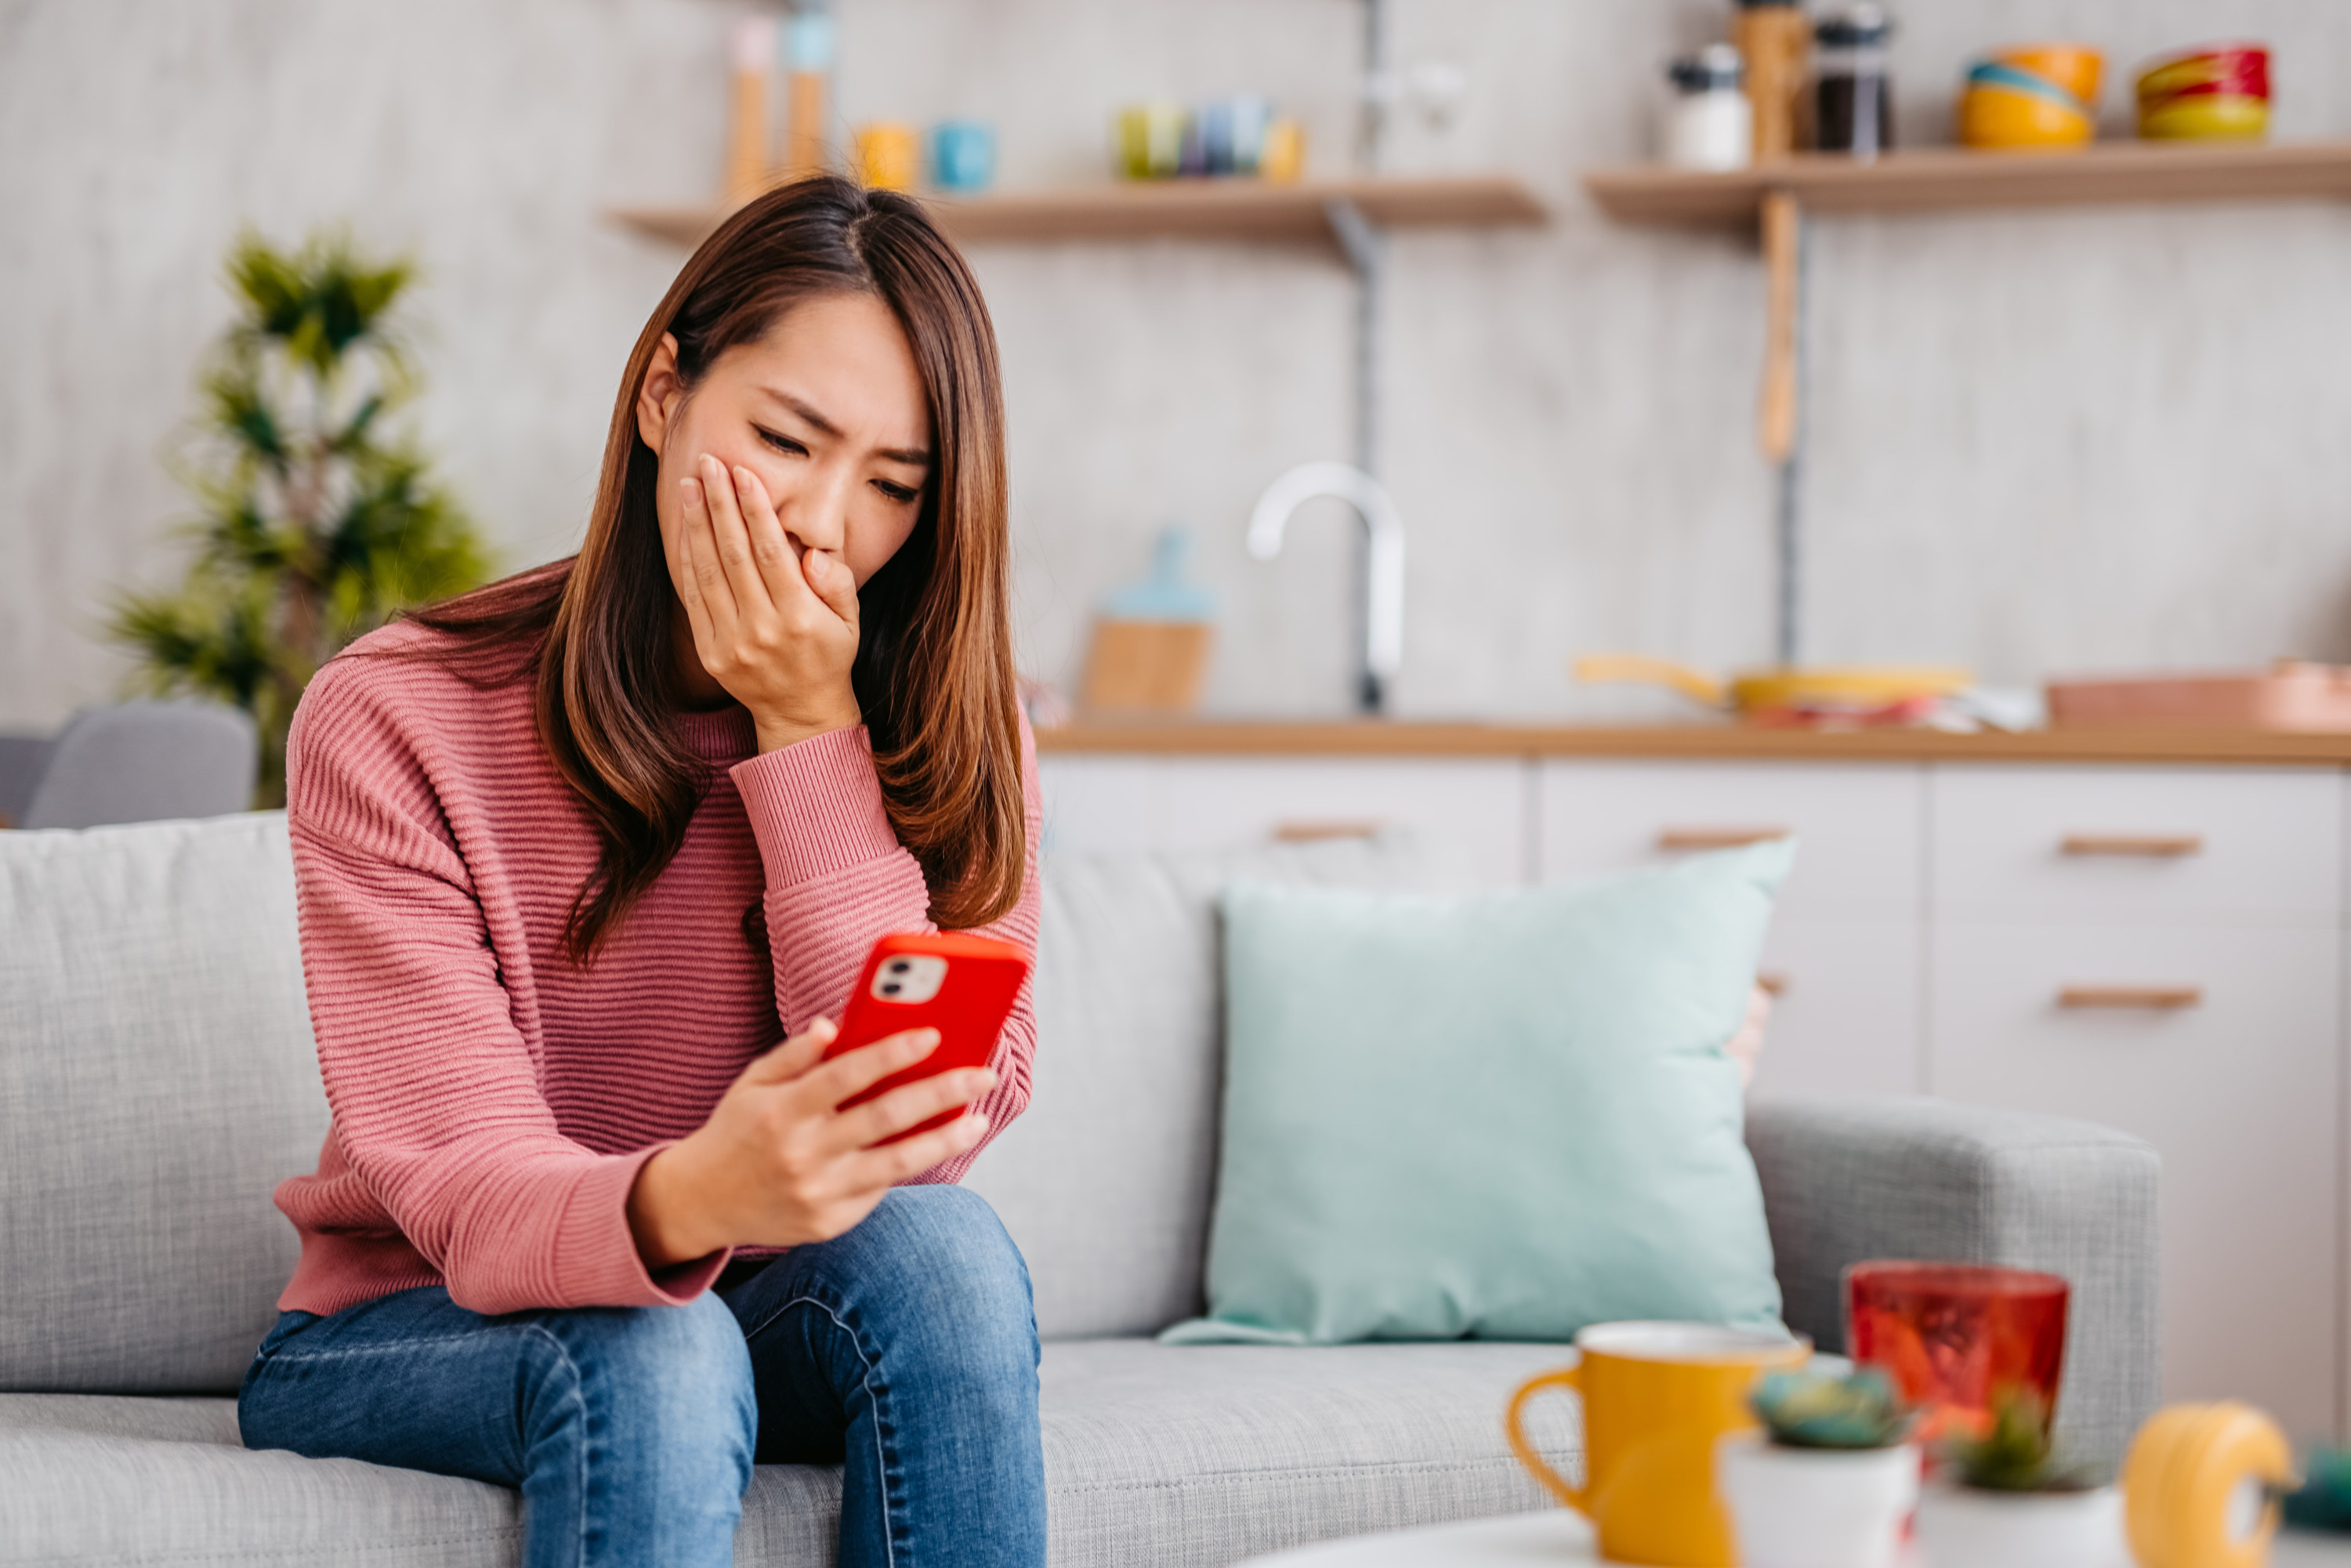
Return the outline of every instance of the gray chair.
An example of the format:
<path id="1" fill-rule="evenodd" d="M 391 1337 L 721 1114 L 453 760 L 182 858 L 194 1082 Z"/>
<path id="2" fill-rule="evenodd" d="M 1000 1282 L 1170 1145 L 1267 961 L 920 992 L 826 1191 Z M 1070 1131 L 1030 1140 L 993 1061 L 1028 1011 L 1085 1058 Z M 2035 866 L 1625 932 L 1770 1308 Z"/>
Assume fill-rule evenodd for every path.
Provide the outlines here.
<path id="1" fill-rule="evenodd" d="M 23 815 L 56 747 L 56 737 L 44 734 L 0 733 L 0 827 L 13 826 Z"/>
<path id="2" fill-rule="evenodd" d="M 252 803 L 258 761 L 256 732 L 252 719 L 240 710 L 212 703 L 183 700 L 131 702 L 78 713 L 51 744 L 15 824 L 23 829 L 70 829 L 160 820 L 210 817 L 247 810 Z"/>

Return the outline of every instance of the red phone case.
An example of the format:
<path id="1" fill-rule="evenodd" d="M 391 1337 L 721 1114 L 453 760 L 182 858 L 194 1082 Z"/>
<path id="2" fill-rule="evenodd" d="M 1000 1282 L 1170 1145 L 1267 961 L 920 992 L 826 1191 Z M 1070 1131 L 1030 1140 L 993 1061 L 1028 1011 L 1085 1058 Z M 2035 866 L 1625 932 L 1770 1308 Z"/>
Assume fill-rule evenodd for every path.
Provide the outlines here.
<path id="1" fill-rule="evenodd" d="M 1010 943 L 957 933 L 904 933 L 881 937 L 868 956 L 844 1010 L 838 1037 L 825 1051 L 826 1060 L 904 1030 L 931 1027 L 940 1031 L 942 1042 L 928 1057 L 883 1080 L 846 1102 L 843 1108 L 862 1103 L 901 1086 L 950 1069 L 988 1066 L 999 1035 L 1032 965 L 1027 950 Z M 934 959 L 945 966 L 929 995 L 905 1001 L 885 992 L 894 985 L 920 990 L 934 972 L 927 967 Z M 893 1142 L 953 1122 L 962 1110 L 946 1112 L 883 1142 Z"/>

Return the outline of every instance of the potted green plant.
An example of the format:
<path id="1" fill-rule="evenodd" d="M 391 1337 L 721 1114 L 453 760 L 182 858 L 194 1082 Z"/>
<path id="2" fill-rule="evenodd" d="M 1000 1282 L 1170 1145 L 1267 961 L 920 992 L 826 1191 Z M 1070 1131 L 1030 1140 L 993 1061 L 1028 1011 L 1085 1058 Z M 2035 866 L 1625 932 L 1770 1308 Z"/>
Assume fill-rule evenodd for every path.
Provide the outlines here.
<path id="1" fill-rule="evenodd" d="M 1948 1471 L 1922 1495 L 1918 1511 L 1919 1538 L 1934 1568 L 2126 1568 L 2129 1559 L 2123 1539 L 2120 1494 L 2086 1468 L 2064 1461 L 2053 1442 L 2051 1413 L 2030 1390 L 2013 1389 L 1995 1395 L 1989 1426 L 1978 1436 L 1956 1439 L 1948 1446 Z"/>
<path id="2" fill-rule="evenodd" d="M 412 440 L 389 429 L 393 415 L 419 389 L 398 333 L 394 307 L 413 276 L 407 262 L 371 263 L 331 234 L 284 253 L 248 235 L 234 246 L 226 271 L 238 312 L 201 376 L 202 414 L 181 473 L 197 505 L 195 559 L 177 589 L 120 595 L 108 631 L 138 659 L 135 685 L 154 695 L 193 694 L 214 697 L 252 713 L 263 739 L 258 804 L 283 801 L 285 737 L 297 702 L 315 669 L 348 643 L 408 607 L 470 588 L 485 578 L 489 559 L 478 534 Z"/>
<path id="3" fill-rule="evenodd" d="M 1913 1417 L 1884 1373 L 1822 1356 L 1807 1368 L 1766 1374 L 1750 1397 L 1762 1428 L 1725 1437 L 1718 1447 L 1718 1479 L 1732 1516 L 1745 1568 L 1891 1568 L 1917 1499 L 1923 1456 L 1908 1437 Z"/>

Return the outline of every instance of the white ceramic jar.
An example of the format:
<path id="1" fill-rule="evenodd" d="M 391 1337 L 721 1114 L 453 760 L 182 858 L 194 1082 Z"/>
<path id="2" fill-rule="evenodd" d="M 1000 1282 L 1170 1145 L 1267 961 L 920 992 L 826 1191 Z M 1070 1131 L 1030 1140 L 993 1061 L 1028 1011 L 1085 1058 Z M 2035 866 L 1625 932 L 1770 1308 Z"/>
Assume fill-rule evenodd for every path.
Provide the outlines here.
<path id="1" fill-rule="evenodd" d="M 2128 1568 L 2131 1561 L 2124 1540 L 2120 1495 L 2113 1486 L 2078 1492 L 2003 1492 L 1938 1483 L 1927 1489 L 1918 1504 L 1918 1538 L 1930 1568 Z"/>
<path id="2" fill-rule="evenodd" d="M 1725 171 L 1745 168 L 1752 159 L 1753 110 L 1741 88 L 1743 66 L 1739 52 L 1729 45 L 1716 45 L 1673 63 L 1668 71 L 1672 95 L 1665 107 L 1661 138 L 1663 160 L 1672 167 L 1698 170 Z"/>
<path id="3" fill-rule="evenodd" d="M 1744 1568 L 1894 1568 L 1906 1523 L 1918 1502 L 1922 1459 L 1916 1445 L 1874 1449 L 1839 1450 L 1777 1446 L 1752 1430 L 1724 1437 L 1717 1448 L 1717 1480 L 1732 1516 Z"/>

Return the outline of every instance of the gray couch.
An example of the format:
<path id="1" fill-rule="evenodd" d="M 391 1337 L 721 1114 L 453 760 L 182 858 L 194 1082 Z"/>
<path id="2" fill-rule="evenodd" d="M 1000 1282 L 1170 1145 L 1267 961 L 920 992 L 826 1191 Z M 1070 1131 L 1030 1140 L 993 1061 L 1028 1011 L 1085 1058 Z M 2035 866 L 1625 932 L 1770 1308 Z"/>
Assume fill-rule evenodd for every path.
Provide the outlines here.
<path id="1" fill-rule="evenodd" d="M 267 1200 L 276 1181 L 311 1165 L 325 1122 L 294 938 L 292 884 L 282 819 L 256 815 L 77 832 L 0 833 L 0 1562 L 494 1564 L 516 1561 L 519 1511 L 514 1493 L 469 1481 L 241 1448 L 231 1396 L 293 1259 L 295 1236 Z M 1323 1536 L 1541 1506 L 1505 1449 L 1498 1415 L 1515 1382 L 1563 1358 L 1557 1345 L 1479 1343 L 1301 1349 L 1158 1347 L 1147 1335 L 1197 1309 L 1212 1173 L 1217 1044 L 1213 891 L 1240 862 L 1060 859 L 1050 866 L 1039 985 L 1041 1042 L 1035 1104 L 972 1173 L 1025 1249 L 1036 1281 L 1054 1562 L 1066 1565 L 1208 1565 Z M 2154 1156 L 2143 1145 L 2098 1128 L 1923 1101 L 1767 1104 L 1750 1120 L 1792 1325 L 1834 1345 L 1836 1270 L 1860 1256 L 1929 1254 L 2051 1266 L 2077 1281 L 2064 1422 L 2083 1446 L 2112 1452 L 2154 1399 Z M 737 1561 L 788 1565 L 830 1563 L 839 1480 L 823 1469 L 763 1468 L 748 1498 Z M 1248 869 L 1328 881 L 1386 878 L 1375 850 L 1330 846 L 1250 859 Z M 1571 1407 L 1560 1402 L 1549 1442 L 1564 1464 L 1576 1448 Z"/>

